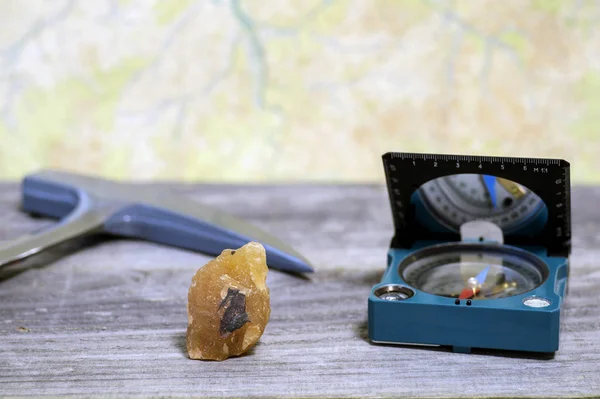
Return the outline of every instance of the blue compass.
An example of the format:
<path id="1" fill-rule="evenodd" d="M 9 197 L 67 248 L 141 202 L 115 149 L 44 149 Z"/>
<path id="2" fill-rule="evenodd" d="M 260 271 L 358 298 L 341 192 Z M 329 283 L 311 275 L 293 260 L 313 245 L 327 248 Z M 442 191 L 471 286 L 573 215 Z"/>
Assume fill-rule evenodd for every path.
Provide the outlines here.
<path id="1" fill-rule="evenodd" d="M 540 352 L 555 352 L 558 348 L 561 310 L 567 282 L 570 247 L 570 197 L 569 164 L 564 160 L 484 157 L 422 154 L 389 153 L 383 156 L 395 228 L 395 232 L 388 255 L 388 265 L 381 282 L 374 286 L 369 297 L 369 338 L 376 343 L 386 343 L 448 346 L 459 352 L 468 352 L 473 348 L 484 348 Z"/>

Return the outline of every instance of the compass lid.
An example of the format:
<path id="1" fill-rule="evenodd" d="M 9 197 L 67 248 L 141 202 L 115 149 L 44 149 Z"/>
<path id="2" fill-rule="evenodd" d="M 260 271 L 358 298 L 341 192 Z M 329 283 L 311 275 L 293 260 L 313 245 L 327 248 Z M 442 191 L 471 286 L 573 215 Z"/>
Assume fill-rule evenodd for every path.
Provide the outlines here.
<path id="1" fill-rule="evenodd" d="M 451 184 L 462 185 L 465 178 L 481 176 L 481 187 L 489 187 L 486 198 L 490 198 L 496 179 L 501 183 L 510 182 L 516 187 L 524 187 L 532 196 L 528 203 L 537 204 L 543 209 L 543 222 L 538 229 L 526 228 L 517 230 L 503 227 L 505 243 L 511 245 L 537 245 L 546 247 L 550 256 L 568 256 L 571 249 L 570 169 L 568 161 L 557 159 L 500 157 L 404 153 L 389 152 L 383 155 L 383 160 L 395 229 L 392 247 L 409 249 L 415 240 L 426 240 L 455 241 L 460 240 L 460 228 L 453 227 L 433 228 L 425 219 L 440 221 L 440 212 L 449 211 L 448 221 L 454 216 L 460 224 L 460 215 L 445 206 L 436 207 L 434 199 L 427 204 L 428 193 L 421 188 L 428 186 L 432 191 L 436 188 L 427 183 L 443 177 L 448 177 L 439 187 L 442 193 L 452 192 Z M 512 207 L 509 217 L 520 218 L 519 213 L 526 214 L 526 205 L 523 201 L 522 205 Z M 440 196 L 451 205 L 457 201 L 452 196 L 444 194 L 434 197 L 440 202 Z M 539 218 L 521 218 L 527 224 L 539 223 Z M 494 221 L 492 217 L 481 216 L 482 219 Z M 496 206 L 495 202 L 490 205 L 490 209 Z M 422 217 L 423 213 L 427 214 L 426 218 Z"/>

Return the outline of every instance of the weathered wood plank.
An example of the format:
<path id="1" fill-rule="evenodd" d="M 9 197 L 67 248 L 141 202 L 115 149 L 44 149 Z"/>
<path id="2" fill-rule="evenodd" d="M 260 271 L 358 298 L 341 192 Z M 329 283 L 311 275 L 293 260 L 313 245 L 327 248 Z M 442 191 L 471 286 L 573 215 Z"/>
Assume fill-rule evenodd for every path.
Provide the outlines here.
<path id="1" fill-rule="evenodd" d="M 380 278 L 392 229 L 385 189 L 378 186 L 215 186 L 167 185 L 163 187 L 221 208 L 246 219 L 285 239 L 308 257 L 318 271 L 305 280 L 272 270 L 267 280 L 272 292 L 272 318 L 258 346 L 249 355 L 219 363 L 188 360 L 185 352 L 186 296 L 192 273 L 209 258 L 203 255 L 132 240 L 88 239 L 60 247 L 30 262 L 30 267 L 0 273 L 0 395 L 171 396 L 298 396 L 445 397 L 472 396 L 567 397 L 600 394 L 600 208 L 600 188 L 575 188 L 573 199 L 574 246 L 570 286 L 562 328 L 561 347 L 553 359 L 525 356 L 515 353 L 480 351 L 470 355 L 455 354 L 443 349 L 377 346 L 366 341 L 367 296 L 371 286 Z M 17 211 L 18 186 L 4 183 L 0 188 L 0 242 L 50 225 L 50 221 L 33 219 Z"/>

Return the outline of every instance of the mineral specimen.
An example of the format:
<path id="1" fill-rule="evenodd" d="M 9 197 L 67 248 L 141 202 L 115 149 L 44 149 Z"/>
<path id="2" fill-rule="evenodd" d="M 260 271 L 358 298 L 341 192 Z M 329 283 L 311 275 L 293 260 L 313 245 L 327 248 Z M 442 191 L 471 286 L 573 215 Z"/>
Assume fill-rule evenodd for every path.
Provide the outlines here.
<path id="1" fill-rule="evenodd" d="M 251 242 L 236 250 L 225 250 L 216 258 L 199 269 L 194 276 L 188 294 L 188 324 L 186 341 L 189 357 L 193 359 L 222 360 L 245 353 L 256 343 L 263 333 L 270 316 L 270 299 L 266 279 L 268 272 L 265 249 L 260 243 Z"/>

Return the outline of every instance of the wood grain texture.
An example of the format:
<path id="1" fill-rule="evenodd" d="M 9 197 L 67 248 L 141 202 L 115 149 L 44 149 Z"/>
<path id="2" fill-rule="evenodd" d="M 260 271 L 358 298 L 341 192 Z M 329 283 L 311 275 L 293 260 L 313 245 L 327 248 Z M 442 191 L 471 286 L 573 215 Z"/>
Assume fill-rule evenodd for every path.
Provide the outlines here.
<path id="1" fill-rule="evenodd" d="M 383 271 L 392 229 L 385 188 L 376 186 L 265 186 L 163 185 L 167 189 L 233 213 L 285 239 L 311 260 L 317 272 L 306 280 L 271 270 L 268 279 L 272 300 L 272 318 L 258 346 L 249 355 L 220 362 L 189 361 L 185 353 L 186 295 L 194 271 L 209 259 L 203 255 L 139 241 L 91 238 L 64 245 L 15 269 L 4 270 L 0 276 L 0 395 L 66 396 L 161 396 L 230 397 L 234 396 L 289 397 L 507 397 L 567 397 L 600 395 L 600 206 L 600 188 L 574 188 L 573 201 L 574 244 L 570 288 L 563 319 L 560 349 L 552 359 L 505 352 L 479 351 L 469 355 L 452 353 L 447 350 L 371 345 L 366 338 L 367 294 Z M 51 225 L 47 220 L 35 219 L 18 212 L 18 185 L 0 184 L 0 242 Z"/>

